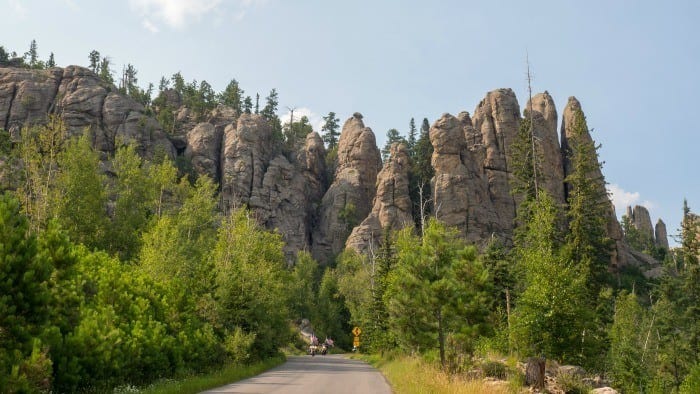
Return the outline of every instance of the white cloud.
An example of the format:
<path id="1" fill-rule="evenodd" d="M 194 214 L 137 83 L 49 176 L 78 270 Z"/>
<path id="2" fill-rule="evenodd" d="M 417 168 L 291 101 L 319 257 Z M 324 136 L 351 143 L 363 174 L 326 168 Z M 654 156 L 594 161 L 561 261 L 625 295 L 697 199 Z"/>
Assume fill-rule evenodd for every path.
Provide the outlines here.
<path id="1" fill-rule="evenodd" d="M 617 214 L 619 216 L 626 214 L 626 208 L 629 206 L 640 205 L 646 207 L 649 211 L 655 206 L 651 201 L 647 200 L 640 201 L 640 192 L 628 192 L 616 184 L 609 184 L 607 188 L 609 192 Z"/>
<path id="2" fill-rule="evenodd" d="M 7 2 L 11 10 L 16 18 L 24 19 L 26 17 L 27 13 L 27 8 L 23 5 L 21 1 L 17 0 L 8 0 Z"/>
<path id="3" fill-rule="evenodd" d="M 129 2 L 132 9 L 140 14 L 146 20 L 154 20 L 163 22 L 174 28 L 182 28 L 188 24 L 192 19 L 199 19 L 204 15 L 216 9 L 222 0 L 130 0 Z"/>
<path id="4" fill-rule="evenodd" d="M 312 125 L 313 131 L 320 133 L 324 122 L 321 116 L 315 113 L 311 109 L 304 107 L 299 108 L 294 108 L 293 120 L 298 123 L 302 116 L 306 116 L 309 120 L 309 123 Z M 291 116 L 291 111 L 287 110 L 286 112 L 279 115 L 282 125 L 289 124 Z"/>
<path id="5" fill-rule="evenodd" d="M 146 18 L 142 22 L 142 26 L 146 29 L 152 33 L 158 33 L 159 31 L 158 27 L 153 24 L 150 20 Z"/>
<path id="6" fill-rule="evenodd" d="M 79 11 L 80 7 L 78 5 L 74 0 L 63 0 L 63 2 L 67 7 L 73 11 Z"/>
<path id="7" fill-rule="evenodd" d="M 228 20 L 241 21 L 246 15 L 248 10 L 254 7 L 266 5 L 267 0 L 239 0 L 222 2 L 222 0 L 129 0 L 131 9 L 143 18 L 143 27 L 152 32 L 158 29 L 157 24 L 165 24 L 176 29 L 182 29 L 193 21 L 198 20 L 214 12 L 214 24 L 219 25 L 224 18 Z M 73 0 L 63 0 L 67 2 L 73 2 Z"/>

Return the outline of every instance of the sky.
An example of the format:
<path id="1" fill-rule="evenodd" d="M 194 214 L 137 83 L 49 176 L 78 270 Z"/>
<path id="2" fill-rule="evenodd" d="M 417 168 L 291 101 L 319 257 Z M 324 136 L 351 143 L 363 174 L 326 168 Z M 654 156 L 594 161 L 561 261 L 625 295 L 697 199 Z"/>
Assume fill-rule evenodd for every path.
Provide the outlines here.
<path id="1" fill-rule="evenodd" d="M 548 91 L 554 98 L 560 118 L 569 95 L 579 98 L 596 142 L 602 144 L 599 153 L 618 216 L 624 214 L 626 205 L 644 205 L 650 210 L 652 222 L 663 218 L 670 235 L 678 233 L 684 198 L 694 212 L 700 212 L 700 125 L 693 120 L 700 107 L 696 104 L 700 81 L 700 1 L 593 0 L 465 1 L 371 0 L 339 1 L 307 0 L 0 0 L 0 45 L 23 54 L 35 38 L 40 57 L 45 60 L 52 51 L 59 66 L 88 64 L 88 54 L 93 49 L 110 58 L 117 73 L 127 63 L 135 65 L 140 86 L 180 71 L 187 81 L 205 79 L 219 92 L 235 77 L 247 94 L 263 98 L 274 88 L 279 92 L 281 118 L 288 117 L 288 108 L 295 108 L 295 116 L 306 114 L 318 132 L 324 115 L 334 110 L 342 122 L 359 111 L 382 147 L 388 129 L 395 128 L 405 135 L 411 118 L 433 122 L 444 113 L 472 112 L 488 91 L 508 87 L 514 89 L 522 110 L 527 98 L 527 61 L 533 74 L 533 92 Z"/>

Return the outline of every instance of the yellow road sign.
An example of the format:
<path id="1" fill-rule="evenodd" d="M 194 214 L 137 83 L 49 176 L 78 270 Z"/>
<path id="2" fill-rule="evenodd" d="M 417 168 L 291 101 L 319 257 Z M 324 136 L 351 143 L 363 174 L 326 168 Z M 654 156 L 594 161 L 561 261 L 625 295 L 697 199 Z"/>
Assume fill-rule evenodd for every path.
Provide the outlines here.
<path id="1" fill-rule="evenodd" d="M 360 342 L 359 337 L 355 337 L 354 341 L 353 342 L 353 347 L 358 347 L 360 346 Z"/>
<path id="2" fill-rule="evenodd" d="M 359 337 L 362 332 L 362 331 L 359 326 L 358 328 L 357 326 L 353 328 L 352 333 L 355 337 Z"/>

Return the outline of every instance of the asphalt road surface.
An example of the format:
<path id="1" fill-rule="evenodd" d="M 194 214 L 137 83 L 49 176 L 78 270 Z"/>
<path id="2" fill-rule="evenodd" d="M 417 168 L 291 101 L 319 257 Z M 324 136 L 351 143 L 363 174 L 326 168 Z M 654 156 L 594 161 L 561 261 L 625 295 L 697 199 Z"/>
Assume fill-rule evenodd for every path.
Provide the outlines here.
<path id="1" fill-rule="evenodd" d="M 391 388 L 378 370 L 364 362 L 346 358 L 342 355 L 318 355 L 314 356 L 289 356 L 287 362 L 275 368 L 254 377 L 204 392 L 205 393 L 247 393 L 301 394 L 327 393 L 342 394 L 391 394 Z"/>

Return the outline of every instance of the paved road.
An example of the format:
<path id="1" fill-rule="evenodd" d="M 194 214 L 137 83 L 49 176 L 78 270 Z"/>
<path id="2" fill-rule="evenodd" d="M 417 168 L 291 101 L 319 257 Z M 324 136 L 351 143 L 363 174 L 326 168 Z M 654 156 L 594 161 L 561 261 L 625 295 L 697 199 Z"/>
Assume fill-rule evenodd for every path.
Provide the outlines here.
<path id="1" fill-rule="evenodd" d="M 287 362 L 258 376 L 204 392 L 205 393 L 256 393 L 299 394 L 331 393 L 338 394 L 390 394 L 391 390 L 387 382 L 378 370 L 361 361 L 348 359 L 341 355 L 294 356 L 289 357 Z"/>

